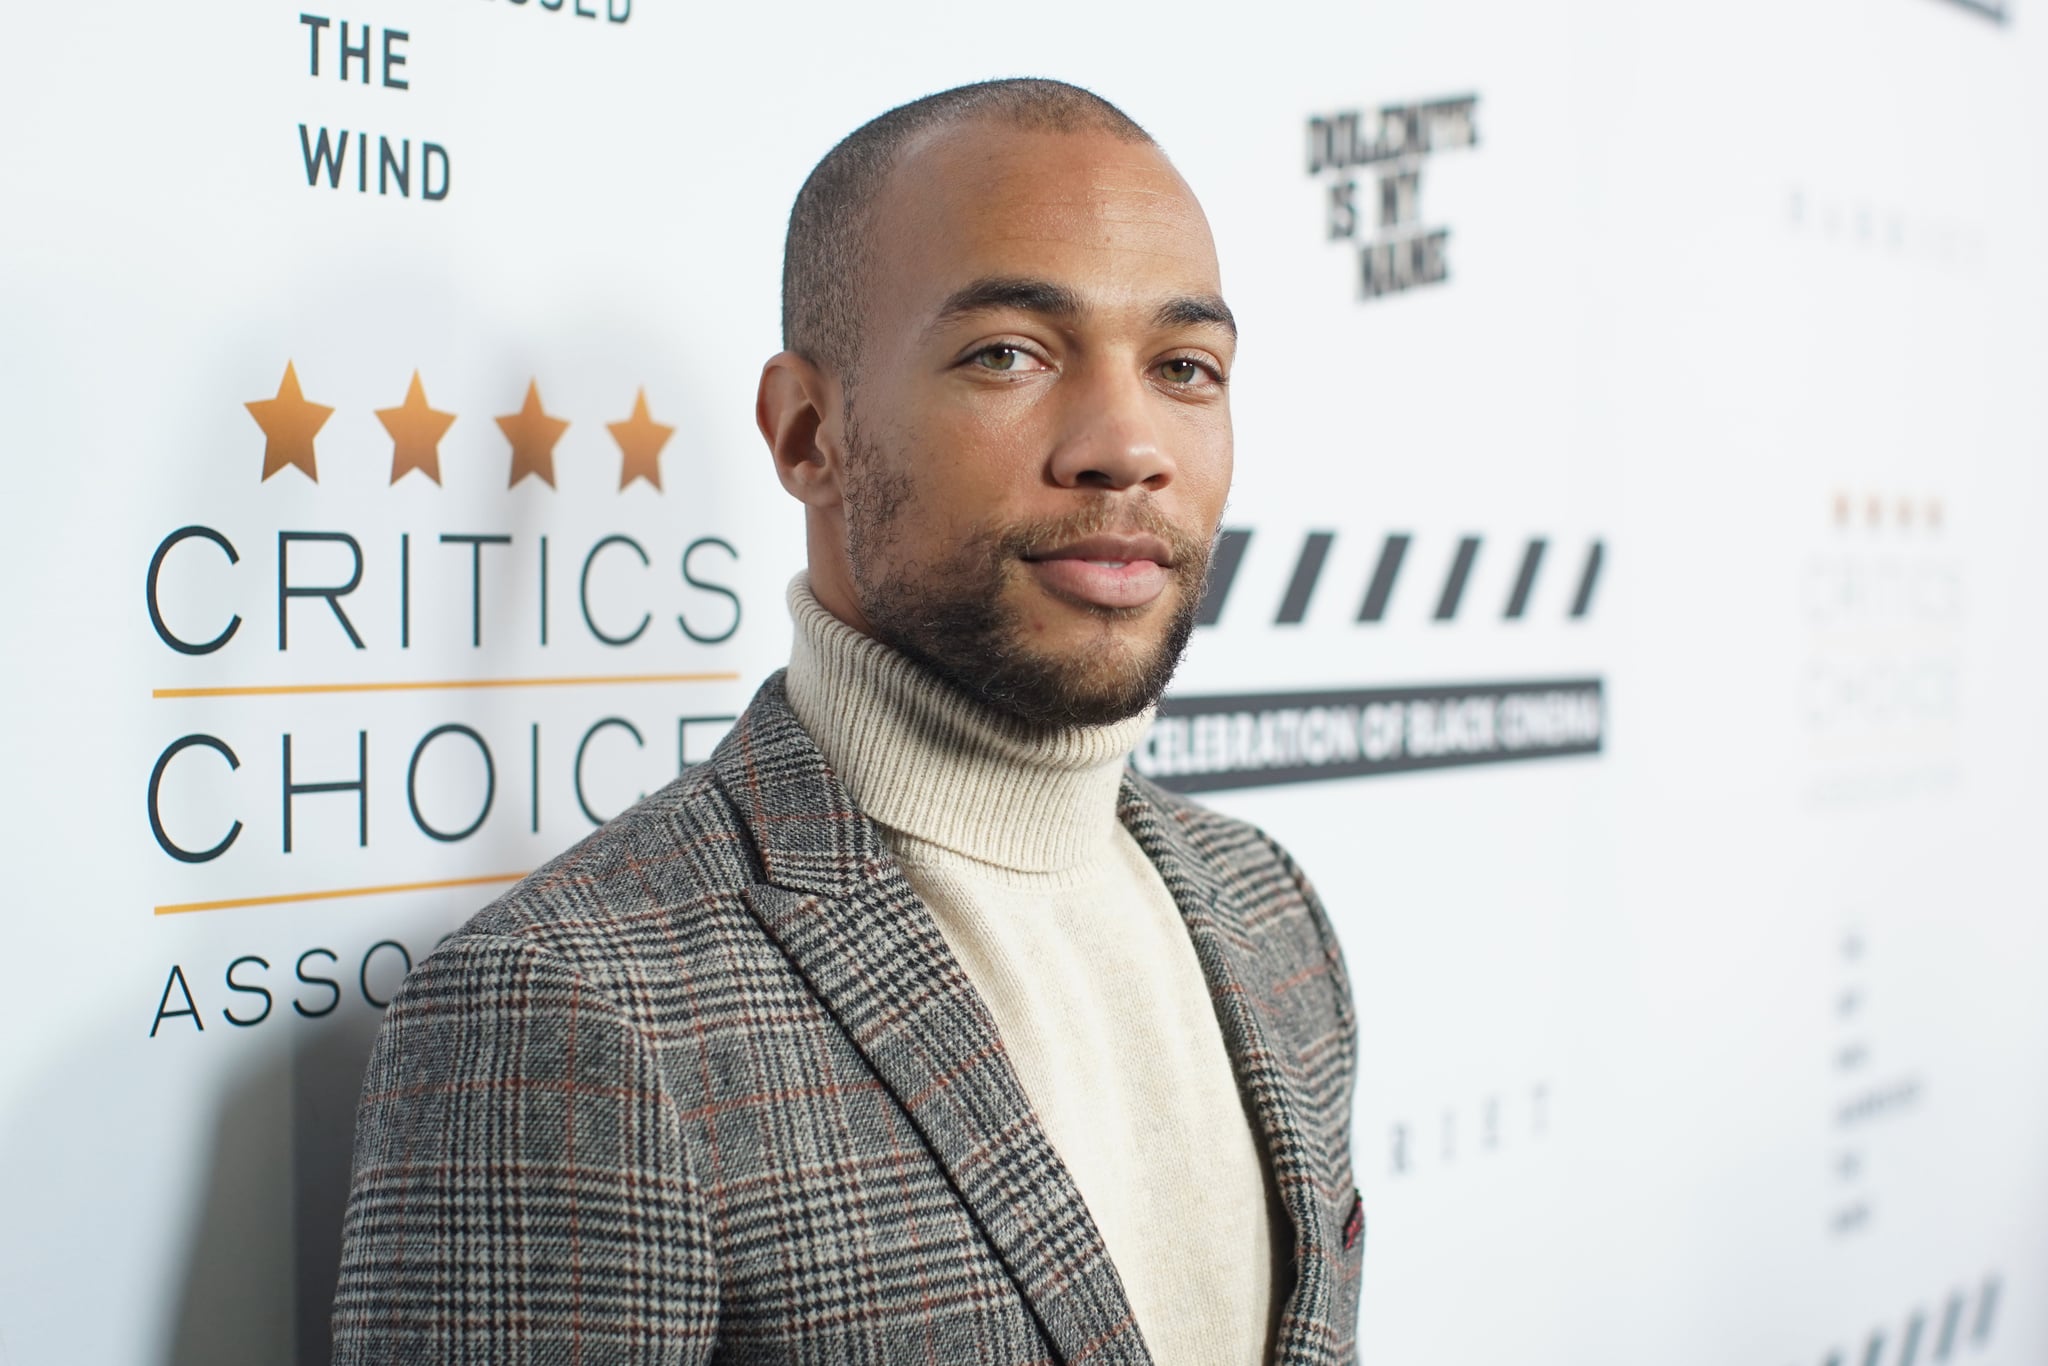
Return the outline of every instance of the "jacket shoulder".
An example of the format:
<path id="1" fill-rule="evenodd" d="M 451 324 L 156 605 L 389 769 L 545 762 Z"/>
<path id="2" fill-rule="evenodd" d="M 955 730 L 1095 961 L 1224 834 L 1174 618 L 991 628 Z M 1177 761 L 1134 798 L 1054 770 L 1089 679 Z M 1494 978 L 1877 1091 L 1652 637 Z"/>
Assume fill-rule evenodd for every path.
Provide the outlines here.
<path id="1" fill-rule="evenodd" d="M 649 956 L 658 941 L 665 956 L 677 947 L 677 938 L 743 911 L 740 894 L 761 877 L 745 826 L 707 765 L 699 765 L 634 805 L 526 876 L 471 917 L 445 944 L 483 939 L 511 940 L 555 959 L 599 989 Z"/>

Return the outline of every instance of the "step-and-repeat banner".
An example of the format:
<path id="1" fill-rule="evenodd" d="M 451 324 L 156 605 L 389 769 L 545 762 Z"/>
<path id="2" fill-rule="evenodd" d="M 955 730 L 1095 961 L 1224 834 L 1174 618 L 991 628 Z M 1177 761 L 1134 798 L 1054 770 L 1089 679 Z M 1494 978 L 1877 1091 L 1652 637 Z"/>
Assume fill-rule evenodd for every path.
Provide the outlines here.
<path id="1" fill-rule="evenodd" d="M 1356 1158 L 1369 1219 L 1360 1355 L 1373 1362 L 1811 1366 L 2048 1361 L 2048 895 L 2040 876 L 2048 574 L 2048 53 L 2031 0 L 1741 0 L 1690 9 L 1602 0 L 1220 6 L 677 5 L 670 0 L 383 0 L 349 9 L 234 3 L 15 6 L 0 104 L 0 405 L 6 441 L 0 752 L 6 870 L 0 976 L 0 1364 L 323 1363 L 354 1101 L 370 1036 L 405 971 L 499 889 L 708 752 L 789 643 L 780 595 L 802 540 L 750 420 L 757 365 L 774 350 L 783 216 L 803 175 L 836 138 L 887 105 L 971 78 L 1045 73 L 1098 88 L 1157 134 L 1210 210 L 1245 344 L 1235 383 L 1240 472 L 1191 660 L 1134 763 L 1280 835 L 1318 880 L 1344 939 L 1362 1015 Z"/>

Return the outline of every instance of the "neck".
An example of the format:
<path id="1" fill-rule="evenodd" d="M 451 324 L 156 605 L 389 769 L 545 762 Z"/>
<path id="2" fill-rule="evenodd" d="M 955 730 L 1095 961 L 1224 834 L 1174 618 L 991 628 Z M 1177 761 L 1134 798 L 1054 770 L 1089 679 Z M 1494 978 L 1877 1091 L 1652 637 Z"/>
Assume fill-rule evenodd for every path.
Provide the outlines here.
<path id="1" fill-rule="evenodd" d="M 1023 871 L 1049 871 L 1076 866 L 1099 854 L 1116 829 L 1115 805 L 1124 761 L 1151 720 L 1151 710 L 1114 724 L 1043 730 L 1002 715 L 965 696 L 904 655 L 855 630 L 823 607 L 801 574 L 790 586 L 789 603 L 796 629 L 786 684 L 791 706 L 863 813 L 887 829 L 993 865 Z"/>

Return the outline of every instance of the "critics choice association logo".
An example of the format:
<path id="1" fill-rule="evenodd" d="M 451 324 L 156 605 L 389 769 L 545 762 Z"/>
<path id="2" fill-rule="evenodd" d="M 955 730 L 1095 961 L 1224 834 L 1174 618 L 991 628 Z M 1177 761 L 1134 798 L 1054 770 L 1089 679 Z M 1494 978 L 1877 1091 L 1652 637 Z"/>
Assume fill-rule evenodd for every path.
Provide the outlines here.
<path id="1" fill-rule="evenodd" d="M 1597 676 L 1205 696 L 1170 695 L 1161 703 L 1157 720 L 1132 756 L 1138 771 L 1175 790 L 1197 792 L 1391 774 L 1483 764 L 1599 754 L 1605 734 L 1604 684 Z M 1495 611 L 1473 606 L 1471 584 L 1487 538 L 1468 534 L 1450 543 L 1440 579 L 1407 572 L 1416 536 L 1407 532 L 1384 535 L 1351 623 L 1353 630 L 1385 624 L 1398 589 L 1419 578 L 1431 622 L 1448 627 L 1486 615 L 1511 623 L 1532 622 L 1538 584 L 1553 556 L 1549 538 L 1528 538 L 1516 544 L 1512 584 Z M 1318 530 L 1304 536 L 1270 626 L 1302 627 L 1338 533 Z M 1197 624 L 1215 628 L 1231 600 L 1254 533 L 1230 528 L 1220 536 Z M 1606 553 L 1602 540 L 1589 540 L 1569 570 L 1569 598 L 1559 625 L 1583 624 L 1593 611 Z"/>
<path id="2" fill-rule="evenodd" d="M 213 514 L 173 516 L 141 551 L 141 625 L 156 659 L 148 750 L 135 756 L 158 886 L 152 912 L 180 924 L 208 912 L 441 895 L 443 905 L 463 910 L 706 754 L 736 715 L 738 672 L 721 653 L 741 632 L 740 547 L 701 499 L 665 500 L 664 460 L 678 460 L 676 430 L 644 386 L 619 385 L 615 408 L 593 420 L 549 408 L 540 378 L 523 376 L 453 403 L 418 372 L 392 374 L 392 404 L 351 413 L 323 401 L 316 378 L 287 361 L 272 393 L 240 400 L 250 424 L 240 478 L 194 478 Z M 316 945 L 292 960 L 246 952 L 220 970 L 182 961 L 164 979 L 149 1034 L 329 1013 L 353 993 L 380 1007 L 414 953 L 398 940 L 379 939 L 364 952 L 352 988 L 342 952 Z"/>

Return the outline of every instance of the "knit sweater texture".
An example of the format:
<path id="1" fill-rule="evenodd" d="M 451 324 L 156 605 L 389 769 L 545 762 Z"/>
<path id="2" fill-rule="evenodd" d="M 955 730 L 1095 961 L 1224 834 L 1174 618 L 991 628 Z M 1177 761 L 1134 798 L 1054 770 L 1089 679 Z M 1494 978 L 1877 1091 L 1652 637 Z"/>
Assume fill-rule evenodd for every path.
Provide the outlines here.
<path id="1" fill-rule="evenodd" d="M 786 687 L 792 708 L 861 809 L 877 826 L 990 1012 L 1039 1123 L 1072 1176 L 1105 1243 L 1152 1357 L 1161 1366 L 1236 1366 L 1268 1360 L 1285 1288 L 1289 1234 L 1261 1143 L 1238 1088 L 1205 980 L 1180 914 L 1156 871 L 1114 814 L 1124 762 L 1150 721 L 1150 711 L 1120 723 L 1047 732 L 1025 727 L 970 700 L 906 657 L 843 623 L 817 602 L 801 574 L 788 591 L 796 628 Z"/>

